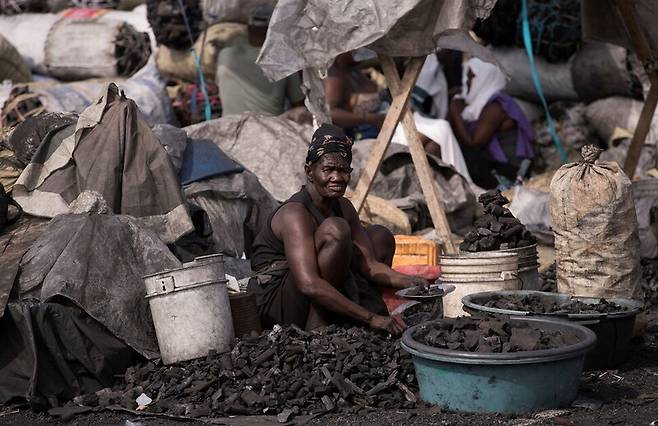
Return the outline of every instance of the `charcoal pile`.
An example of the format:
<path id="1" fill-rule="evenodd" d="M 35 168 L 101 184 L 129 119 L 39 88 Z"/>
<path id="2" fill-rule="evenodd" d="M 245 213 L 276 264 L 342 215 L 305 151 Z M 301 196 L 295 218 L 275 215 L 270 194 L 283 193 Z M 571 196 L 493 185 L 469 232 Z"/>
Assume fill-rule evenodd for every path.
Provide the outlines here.
<path id="1" fill-rule="evenodd" d="M 557 292 L 557 284 L 556 267 L 556 263 L 553 263 L 551 266 L 539 274 L 539 279 L 540 287 L 541 291 L 548 292 Z"/>
<path id="2" fill-rule="evenodd" d="M 405 324 L 409 327 L 428 321 L 440 318 L 442 313 L 442 298 L 434 302 L 418 302 L 405 309 L 402 313 L 402 318 Z"/>
<path id="3" fill-rule="evenodd" d="M 574 344 L 578 342 L 578 336 L 567 332 L 542 330 L 527 323 L 520 322 L 512 323 L 508 321 L 499 319 L 479 319 L 471 317 L 461 317 L 446 319 L 421 325 L 415 332 L 413 337 L 416 341 L 432 347 L 461 351 L 485 353 L 504 353 L 550 349 Z"/>
<path id="4" fill-rule="evenodd" d="M 537 242 L 536 237 L 517 219 L 513 215 L 507 208 L 503 207 L 511 202 L 498 190 L 490 190 L 480 195 L 478 201 L 484 206 L 485 214 L 474 221 L 474 230 L 467 233 L 464 240 L 460 245 L 461 251 L 475 252 L 497 250 L 503 250 L 529 246 Z"/>
<path id="5" fill-rule="evenodd" d="M 359 327 L 345 329 L 334 325 L 309 332 L 293 327 L 279 328 L 238 339 L 232 352 L 224 354 L 211 354 L 205 358 L 168 366 L 157 367 L 152 363 L 127 370 L 123 381 L 112 389 L 105 389 L 94 394 L 78 397 L 73 403 L 105 407 L 117 404 L 129 409 L 137 408 L 136 398 L 143 393 L 153 400 L 148 406 L 148 411 L 195 418 L 199 417 L 233 415 L 278 415 L 281 419 L 297 414 L 311 414 L 329 411 L 356 413 L 365 408 L 377 407 L 390 408 L 410 408 L 415 406 L 417 386 L 410 357 L 401 349 L 397 340 Z"/>
<path id="6" fill-rule="evenodd" d="M 645 296 L 645 308 L 654 308 L 658 307 L 658 260 L 652 259 L 641 259 L 642 271 L 642 285 Z"/>
<path id="7" fill-rule="evenodd" d="M 613 313 L 628 311 L 628 308 L 602 298 L 596 303 L 586 303 L 577 299 L 572 299 L 563 303 L 559 303 L 549 298 L 542 297 L 534 295 L 495 295 L 483 305 L 492 308 L 529 312 L 536 314 L 590 314 Z"/>

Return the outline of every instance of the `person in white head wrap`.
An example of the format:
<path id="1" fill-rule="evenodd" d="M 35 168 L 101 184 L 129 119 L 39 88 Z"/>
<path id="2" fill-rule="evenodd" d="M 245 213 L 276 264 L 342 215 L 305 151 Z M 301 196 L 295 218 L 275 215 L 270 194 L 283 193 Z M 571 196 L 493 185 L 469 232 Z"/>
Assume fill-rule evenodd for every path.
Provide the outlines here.
<path id="1" fill-rule="evenodd" d="M 486 189 L 496 187 L 498 183 L 495 174 L 504 176 L 513 181 L 516 177 L 523 159 L 532 159 L 534 155 L 532 143 L 534 139 L 534 132 L 524 113 L 512 98 L 503 92 L 506 84 L 506 78 L 502 71 L 496 66 L 473 57 L 466 62 L 463 68 L 463 78 L 462 95 L 454 97 L 450 103 L 448 117 L 454 134 L 459 142 L 470 174 L 476 184 Z"/>
<path id="2" fill-rule="evenodd" d="M 414 112 L 414 119 L 417 130 L 424 145 L 426 152 L 440 157 L 442 161 L 454 167 L 456 171 L 466 179 L 469 183 L 473 183 L 458 142 L 454 135 L 448 122 L 444 119 L 447 107 L 447 83 L 439 62 L 435 54 L 428 56 L 416 84 L 432 96 L 433 109 L 437 113 L 439 118 L 435 119 L 426 116 L 417 111 Z M 398 125 L 392 139 L 393 143 L 408 145 L 406 136 L 401 125 Z"/>
<path id="3" fill-rule="evenodd" d="M 469 121 L 477 121 L 483 109 L 493 95 L 503 90 L 507 83 L 505 75 L 497 66 L 483 61 L 477 58 L 472 58 L 465 64 L 462 79 L 462 96 L 465 101 L 466 105 L 461 115 L 464 120 Z"/>

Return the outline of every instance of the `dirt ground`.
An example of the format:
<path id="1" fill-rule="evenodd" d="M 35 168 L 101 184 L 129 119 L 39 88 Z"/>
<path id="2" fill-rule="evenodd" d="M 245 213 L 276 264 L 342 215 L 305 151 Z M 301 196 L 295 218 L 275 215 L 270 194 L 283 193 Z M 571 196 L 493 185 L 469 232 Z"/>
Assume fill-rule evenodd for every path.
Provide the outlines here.
<path id="1" fill-rule="evenodd" d="M 538 425 L 635 425 L 658 426 L 658 324 L 652 325 L 643 339 L 634 340 L 628 361 L 616 370 L 583 372 L 579 398 L 574 407 L 516 416 L 464 414 L 444 411 L 437 407 L 408 410 L 365 410 L 357 415 L 326 414 L 313 419 L 302 418 L 291 424 L 325 425 L 330 426 L 369 425 L 377 426 L 394 425 L 398 426 L 409 425 L 511 425 L 515 426 Z M 94 425 L 142 426 L 219 424 L 240 426 L 278 424 L 273 416 L 223 418 L 204 422 L 166 419 L 132 413 L 105 411 L 80 415 L 67 422 L 47 416 L 36 414 L 26 409 L 17 410 L 6 407 L 0 410 L 0 425 L 69 425 L 73 426 Z"/>

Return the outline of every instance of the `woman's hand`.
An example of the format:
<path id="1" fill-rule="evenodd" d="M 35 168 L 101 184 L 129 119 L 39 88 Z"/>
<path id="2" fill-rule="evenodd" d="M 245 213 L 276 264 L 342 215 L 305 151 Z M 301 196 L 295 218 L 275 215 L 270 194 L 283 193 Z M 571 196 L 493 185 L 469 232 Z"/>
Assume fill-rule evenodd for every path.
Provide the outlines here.
<path id="1" fill-rule="evenodd" d="M 364 113 L 364 121 L 369 124 L 371 124 L 375 126 L 380 130 L 383 125 L 384 121 L 386 117 L 386 115 L 381 113 Z"/>
<path id="2" fill-rule="evenodd" d="M 404 330 L 403 326 L 396 320 L 392 317 L 389 316 L 373 315 L 368 322 L 369 327 L 373 329 L 378 330 L 384 331 L 389 333 L 393 336 L 397 336 L 401 335 Z"/>
<path id="3" fill-rule="evenodd" d="M 459 116 L 461 116 L 461 114 L 465 108 L 466 104 L 464 99 L 460 97 L 455 97 L 450 101 L 449 108 L 449 113 L 451 114 L 455 114 Z"/>
<path id="4" fill-rule="evenodd" d="M 406 287 L 419 287 L 424 290 L 428 290 L 430 285 L 429 281 L 423 278 L 414 276 L 409 276 L 405 275 L 405 281 Z"/>

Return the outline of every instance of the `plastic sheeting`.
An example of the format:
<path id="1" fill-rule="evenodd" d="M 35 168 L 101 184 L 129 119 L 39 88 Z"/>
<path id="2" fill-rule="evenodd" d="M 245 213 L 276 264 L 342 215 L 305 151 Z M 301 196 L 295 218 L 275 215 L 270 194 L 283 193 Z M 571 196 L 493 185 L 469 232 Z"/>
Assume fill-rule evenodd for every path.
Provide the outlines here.
<path id="1" fill-rule="evenodd" d="M 311 125 L 301 125 L 283 118 L 251 113 L 246 113 L 219 118 L 183 128 L 191 139 L 210 139 L 226 154 L 256 175 L 264 188 L 280 201 L 286 200 L 306 183 L 303 168 L 306 155 L 313 131 Z"/>
<path id="2" fill-rule="evenodd" d="M 128 79 L 113 79 L 129 98 L 133 99 L 149 124 L 167 123 L 176 125 L 177 121 L 165 88 L 166 83 L 159 73 L 153 60 L 150 60 L 147 65 Z M 79 113 L 91 105 L 106 84 L 101 81 L 82 81 L 55 85 L 34 86 L 33 90 L 48 112 L 74 112 Z"/>
<path id="3" fill-rule="evenodd" d="M 264 189 L 259 180 L 252 172 L 246 170 L 240 173 L 215 177 L 187 185 L 184 188 L 187 203 L 206 212 L 212 232 L 212 239 L 214 252 L 226 254 L 235 257 L 241 257 L 243 253 L 250 254 L 253 240 L 258 232 L 267 225 L 267 218 L 279 205 L 268 191 Z"/>
<path id="4" fill-rule="evenodd" d="M 475 42 L 466 31 L 471 28 L 476 18 L 487 18 L 497 0 L 398 0 L 392 8 L 389 3 L 372 0 L 337 0 L 330 2 L 322 0 L 279 0 L 271 19 L 266 41 L 257 60 L 268 79 L 279 80 L 300 70 L 304 70 L 304 84 L 307 97 L 306 105 L 319 122 L 330 122 L 328 109 L 324 100 L 324 90 L 321 80 L 337 55 L 366 46 L 379 53 L 395 56 L 425 56 L 439 48 L 446 48 L 468 52 L 490 62 L 496 62 L 489 50 Z"/>
<path id="5" fill-rule="evenodd" d="M 3 349 L 0 353 L 0 403 L 6 403 L 12 400 L 27 400 L 33 409 L 39 411 L 58 406 L 80 394 L 91 393 L 112 385 L 117 374 L 123 374 L 127 368 L 140 359 L 134 351 L 109 333 L 107 329 L 84 313 L 78 307 L 57 303 L 40 303 L 34 299 L 9 303 L 4 315 L 0 320 L 0 344 Z"/>
<path id="6" fill-rule="evenodd" d="M 455 31 L 470 29 L 476 18 L 486 18 L 495 5 L 495 0 L 398 0 L 393 8 L 389 3 L 372 0 L 335 0 L 328 4 L 325 0 L 280 0 L 277 5 L 271 20 L 267 38 L 257 62 L 268 77 L 278 80 L 305 68 L 327 69 L 339 54 L 367 46 L 378 52 L 394 56 L 425 56 L 439 47 L 455 48 L 454 43 L 487 56 L 486 49 L 478 45 L 468 37 L 456 36 Z M 472 43 L 467 46 L 467 39 Z"/>
<path id="7" fill-rule="evenodd" d="M 640 243 L 640 256 L 643 258 L 654 258 L 658 257 L 658 241 L 653 231 L 655 224 L 652 225 L 651 210 L 658 208 L 658 179 L 652 178 L 634 181 L 632 184 L 633 196 L 636 210 Z"/>
<path id="8" fill-rule="evenodd" d="M 392 201 L 405 211 L 410 204 L 415 209 L 421 208 L 422 212 L 414 211 L 410 220 L 415 230 L 429 225 L 425 216 L 426 204 L 414 166 L 408 148 L 399 144 L 391 144 L 386 153 L 379 171 L 375 177 L 370 193 L 376 196 Z M 439 189 L 440 198 L 452 228 L 457 229 L 467 225 L 471 225 L 477 203 L 474 195 L 467 181 L 453 168 L 435 157 L 428 155 L 428 159 L 433 173 L 434 180 Z M 374 140 L 363 140 L 357 142 L 353 148 L 353 161 L 352 166 L 354 170 L 351 181 L 352 187 L 356 184 L 370 154 Z"/>
<path id="9" fill-rule="evenodd" d="M 145 357 L 152 358 L 157 356 L 158 348 L 142 278 L 145 275 L 183 266 L 155 234 L 140 226 L 134 218 L 118 215 L 81 214 L 77 215 L 65 214 L 54 218 L 21 261 L 18 291 L 20 298 L 34 298 L 46 302 L 58 297 L 64 297 L 72 301 L 92 317 L 109 329 L 113 334 Z"/>
<path id="10" fill-rule="evenodd" d="M 71 206 L 78 196 L 86 191 L 96 191 L 103 197 L 111 211 L 137 217 L 139 222 L 155 231 L 164 242 L 172 242 L 193 229 L 192 223 L 184 206 L 180 185 L 173 166 L 166 153 L 138 111 L 135 103 L 122 95 L 114 84 L 107 86 L 98 101 L 81 114 L 76 124 L 65 128 L 56 133 L 47 135 L 34 156 L 19 178 L 13 190 L 13 196 L 26 213 L 42 217 L 51 217 L 71 211 Z"/>
<path id="11" fill-rule="evenodd" d="M 505 91 L 511 95 L 528 101 L 539 102 L 539 98 L 536 92 L 527 55 L 523 49 L 517 48 L 494 48 L 493 54 L 504 71 L 508 74 L 509 78 Z M 571 63 L 552 64 L 540 58 L 536 58 L 535 62 L 544 95 L 548 101 L 565 100 L 578 100 L 578 94 L 575 89 L 571 71 Z"/>
<path id="12" fill-rule="evenodd" d="M 629 68 L 629 52 L 624 48 L 610 44 L 593 42 L 584 44 L 573 59 L 571 70 L 575 88 L 582 102 L 588 103 L 598 99 L 614 96 L 635 97 L 640 90 L 634 90 L 634 85 Z"/>
<path id="13" fill-rule="evenodd" d="M 588 122 L 593 128 L 601 139 L 610 143 L 616 128 L 620 128 L 632 132 L 635 128 L 639 119 L 643 104 L 641 101 L 623 97 L 612 97 L 598 100 L 586 106 L 585 114 Z"/>

